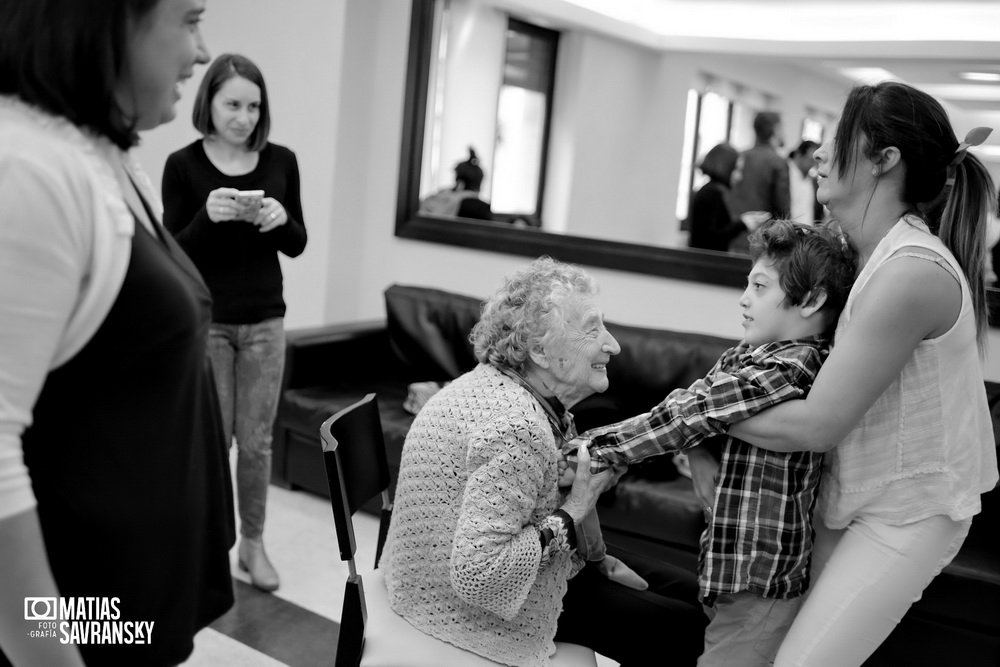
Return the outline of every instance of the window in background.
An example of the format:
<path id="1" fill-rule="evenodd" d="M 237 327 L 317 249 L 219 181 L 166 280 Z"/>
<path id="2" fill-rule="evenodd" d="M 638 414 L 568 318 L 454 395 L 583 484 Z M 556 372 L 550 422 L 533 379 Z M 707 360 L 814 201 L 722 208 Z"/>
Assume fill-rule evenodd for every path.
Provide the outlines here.
<path id="1" fill-rule="evenodd" d="M 808 107 L 802 123 L 801 139 L 814 141 L 818 144 L 822 144 L 827 134 L 828 128 L 832 128 L 836 119 L 834 115 Z"/>
<path id="2" fill-rule="evenodd" d="M 681 223 L 681 228 L 685 231 L 689 230 L 687 223 L 687 214 L 690 204 L 690 198 L 693 191 L 693 178 L 695 171 L 693 161 L 697 151 L 695 144 L 697 129 L 698 110 L 702 96 L 694 89 L 690 89 L 687 96 L 681 170 L 677 197 L 676 214 Z"/>
<path id="3" fill-rule="evenodd" d="M 545 153 L 548 141 L 557 49 L 559 33 L 510 18 L 508 26 L 503 81 L 498 98 L 497 131 L 492 171 L 491 203 L 493 211 L 500 215 L 532 215 L 540 218 L 545 172 Z"/>
<path id="4" fill-rule="evenodd" d="M 740 151 L 750 149 L 756 142 L 756 137 L 753 128 L 753 120 L 757 113 L 769 106 L 766 102 L 758 104 L 753 104 L 738 98 L 733 104 L 733 118 L 729 142 L 733 147 Z"/>

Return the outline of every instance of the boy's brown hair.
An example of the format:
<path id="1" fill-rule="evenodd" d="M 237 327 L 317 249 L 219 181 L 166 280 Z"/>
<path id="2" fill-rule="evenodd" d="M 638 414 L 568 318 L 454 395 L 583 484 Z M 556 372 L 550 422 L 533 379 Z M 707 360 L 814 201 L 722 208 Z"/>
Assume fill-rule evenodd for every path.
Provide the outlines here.
<path id="1" fill-rule="evenodd" d="M 765 254 L 772 262 L 790 306 L 798 306 L 810 302 L 820 290 L 826 294 L 826 300 L 820 311 L 826 319 L 826 327 L 828 331 L 834 327 L 845 304 L 856 275 L 858 257 L 856 252 L 840 234 L 823 225 L 810 225 L 782 219 L 771 219 L 749 236 L 751 258 L 755 262 Z"/>

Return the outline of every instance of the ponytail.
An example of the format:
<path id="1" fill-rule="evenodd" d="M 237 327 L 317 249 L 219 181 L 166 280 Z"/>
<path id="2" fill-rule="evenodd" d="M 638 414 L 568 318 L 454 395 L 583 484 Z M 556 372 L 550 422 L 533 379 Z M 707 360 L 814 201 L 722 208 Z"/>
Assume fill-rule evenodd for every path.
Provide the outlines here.
<path id="1" fill-rule="evenodd" d="M 946 111 L 931 95 L 899 81 L 884 81 L 875 85 L 858 85 L 850 91 L 838 124 L 833 160 L 844 174 L 854 164 L 857 156 L 862 153 L 877 164 L 880 151 L 893 145 L 897 148 L 906 167 L 902 195 L 903 202 L 922 218 L 955 257 L 969 285 L 980 351 L 984 350 L 988 321 L 986 274 L 986 229 L 990 212 L 996 210 L 996 193 L 991 177 L 980 160 L 967 151 L 970 146 L 980 145 L 992 131 L 988 128 L 973 128 L 960 143 L 955 135 Z"/>
<path id="2" fill-rule="evenodd" d="M 964 273 L 970 288 L 977 329 L 977 339 L 980 349 L 984 349 L 989 316 L 985 265 L 986 259 L 986 228 L 989 215 L 996 206 L 994 185 L 991 176 L 981 161 L 972 154 L 968 154 L 954 166 L 954 182 L 946 196 L 937 226 L 937 235 L 956 258 Z"/>

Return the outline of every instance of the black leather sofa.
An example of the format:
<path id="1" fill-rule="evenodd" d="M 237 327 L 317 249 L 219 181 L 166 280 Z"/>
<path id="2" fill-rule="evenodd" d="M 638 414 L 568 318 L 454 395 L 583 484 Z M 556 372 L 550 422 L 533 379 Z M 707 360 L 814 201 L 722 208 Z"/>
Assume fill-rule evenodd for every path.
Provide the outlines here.
<path id="1" fill-rule="evenodd" d="M 285 374 L 274 433 L 272 483 L 327 495 L 318 432 L 321 421 L 372 391 L 377 394 L 393 478 L 398 470 L 403 440 L 414 417 L 402 408 L 409 382 L 449 381 L 476 365 L 467 335 L 479 317 L 480 299 L 422 287 L 394 285 L 385 291 L 386 320 L 288 332 Z M 983 512 L 976 520 L 961 553 L 930 586 L 868 665 L 1000 665 L 1000 492 L 986 495 Z M 623 350 L 608 366 L 610 388 L 606 393 L 590 397 L 572 408 L 580 430 L 617 421 L 652 407 L 674 388 L 686 386 L 704 374 L 733 340 L 705 335 L 606 323 Z M 656 457 L 631 468 L 617 486 L 602 497 L 598 511 L 607 540 L 695 570 L 699 537 L 705 521 L 688 479 L 679 475 L 669 457 Z M 985 383 L 996 429 L 1000 414 L 1000 384 Z"/>

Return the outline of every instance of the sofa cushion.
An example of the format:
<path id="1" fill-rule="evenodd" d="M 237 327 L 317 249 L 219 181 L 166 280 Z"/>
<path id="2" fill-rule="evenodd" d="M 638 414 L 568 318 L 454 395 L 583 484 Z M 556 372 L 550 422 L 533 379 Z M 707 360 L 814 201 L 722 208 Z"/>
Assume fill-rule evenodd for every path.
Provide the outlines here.
<path id="1" fill-rule="evenodd" d="M 689 332 L 671 332 L 665 336 L 663 330 L 629 326 L 608 322 L 607 327 L 620 343 L 621 353 L 612 359 L 608 366 L 609 388 L 604 396 L 613 400 L 627 417 L 649 409 L 661 401 L 674 389 L 687 387 L 707 373 L 725 350 L 736 344 L 736 340 Z"/>
<path id="2" fill-rule="evenodd" d="M 402 409 L 402 402 L 406 396 L 406 386 L 398 381 L 385 380 L 359 384 L 333 383 L 323 386 L 314 386 L 288 389 L 284 393 L 278 418 L 286 426 L 303 433 L 318 436 L 320 427 L 325 420 L 337 412 L 360 400 L 369 393 L 376 393 L 383 422 L 395 422 L 402 418 L 412 422 L 413 416 Z"/>
<path id="3" fill-rule="evenodd" d="M 361 384 L 332 383 L 328 386 L 287 389 L 284 394 L 278 418 L 279 424 L 296 432 L 314 444 L 319 452 L 319 428 L 327 418 L 358 401 L 371 392 L 375 393 L 379 408 L 393 488 L 397 477 L 404 439 L 415 416 L 403 410 L 402 404 L 406 396 L 406 385 L 396 381 L 387 380 Z"/>
<path id="4" fill-rule="evenodd" d="M 634 534 L 692 552 L 698 552 L 699 538 L 706 525 L 701 505 L 695 495 L 691 481 L 681 476 L 669 481 L 655 481 L 634 476 L 630 470 L 629 474 L 622 478 L 616 487 L 602 496 L 598 511 L 602 526 L 624 533 Z"/>
<path id="5" fill-rule="evenodd" d="M 445 381 L 454 379 L 475 367 L 476 361 L 468 335 L 480 316 L 482 300 L 476 298 L 429 288 L 398 285 L 392 285 L 385 292 L 387 327 L 392 350 L 407 370 L 407 381 Z"/>

